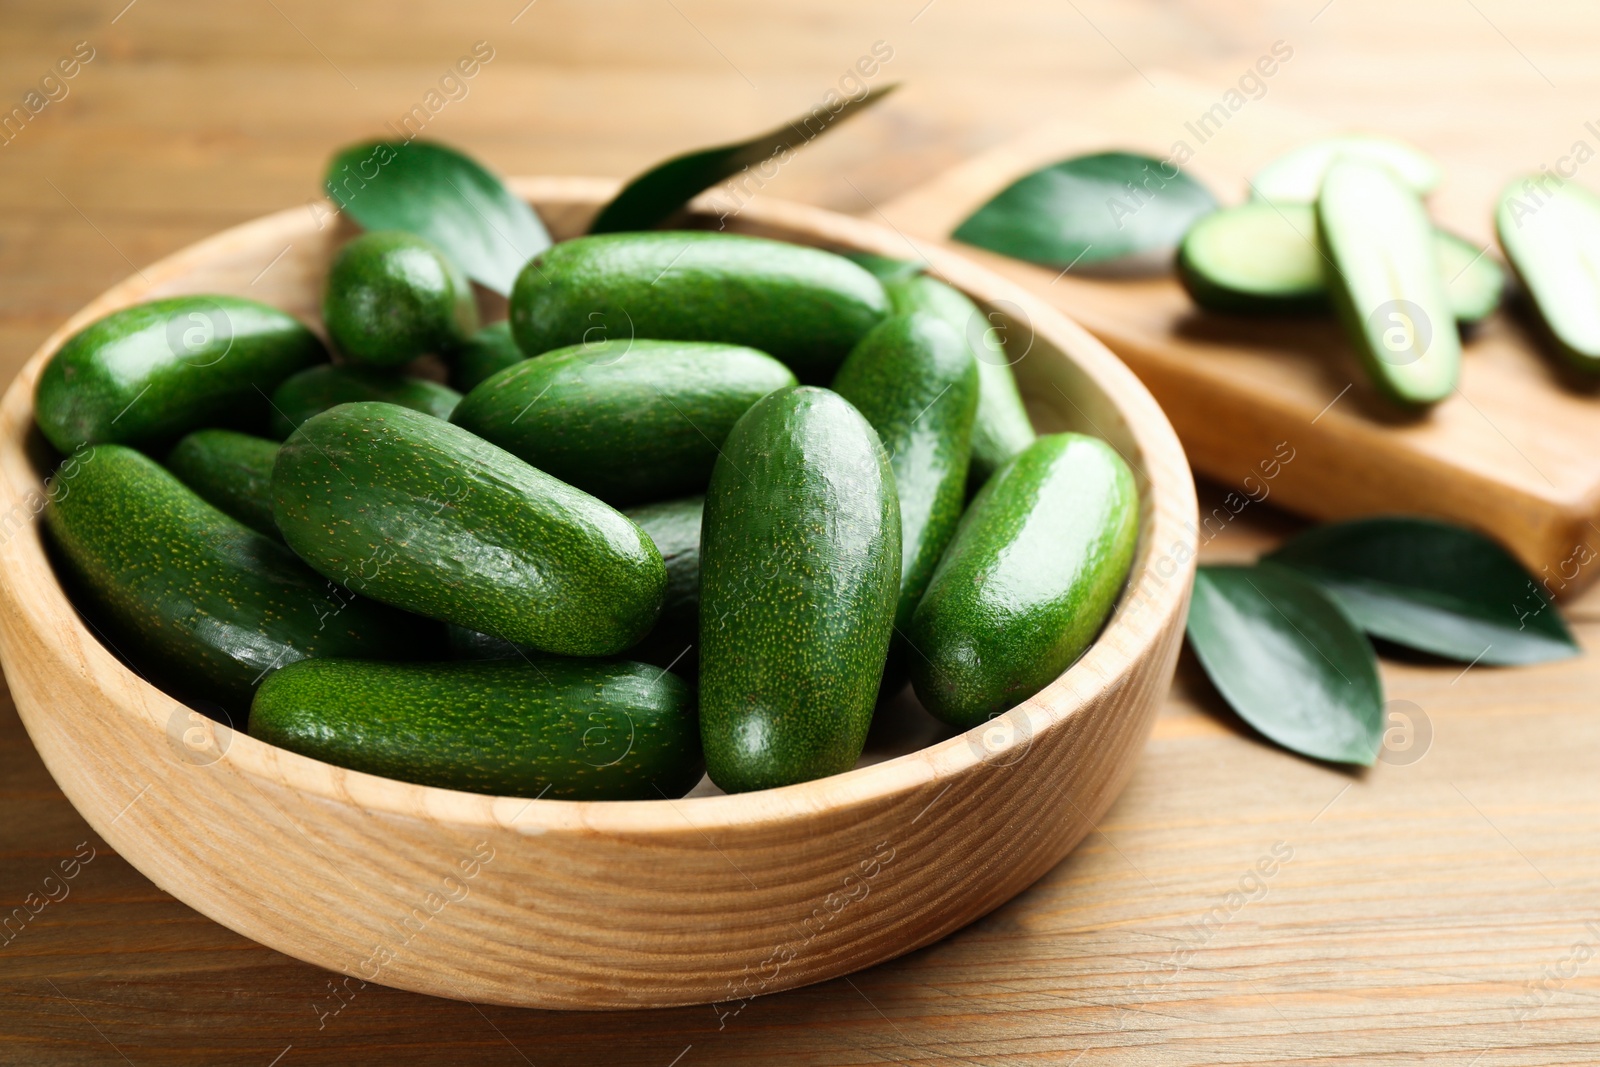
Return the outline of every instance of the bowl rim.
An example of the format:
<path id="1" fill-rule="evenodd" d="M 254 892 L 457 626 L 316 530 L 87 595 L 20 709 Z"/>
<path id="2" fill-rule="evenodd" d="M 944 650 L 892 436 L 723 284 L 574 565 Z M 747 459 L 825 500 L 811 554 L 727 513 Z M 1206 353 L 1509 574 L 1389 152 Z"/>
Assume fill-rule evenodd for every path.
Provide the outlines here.
<path id="1" fill-rule="evenodd" d="M 1074 714 L 1153 651 L 1171 618 L 1186 602 L 1194 568 L 1196 503 L 1192 476 L 1175 432 L 1154 399 L 1126 366 L 1087 331 L 1037 297 L 958 253 L 872 221 L 787 201 L 758 197 L 738 206 L 740 228 L 804 234 L 811 243 L 905 257 L 908 250 L 926 261 L 928 271 L 985 303 L 1006 302 L 1024 313 L 1037 334 L 1061 341 L 1062 357 L 1095 383 L 1123 420 L 1141 455 L 1127 458 L 1143 475 L 1141 533 L 1127 587 L 1092 647 L 1053 682 L 1001 716 L 1012 719 L 1011 738 L 1030 739 Z M 584 801 L 495 796 L 414 784 L 335 766 L 276 747 L 218 724 L 219 741 L 234 772 L 373 815 L 427 818 L 445 825 L 533 834 L 572 832 L 633 838 L 695 830 L 713 844 L 710 833 L 784 825 L 807 815 L 877 805 L 971 770 L 996 754 L 971 741 L 985 724 L 909 753 L 809 782 L 740 794 L 627 801 Z M 227 248 L 276 237 L 312 237 L 338 212 L 324 200 L 321 215 L 305 207 L 288 208 L 215 233 L 156 262 L 106 290 L 53 331 L 28 359 L 0 401 L 0 452 L 19 453 L 37 492 L 37 472 L 26 456 L 36 382 L 46 360 L 79 329 L 117 309 L 149 299 L 151 293 Z M 142 696 L 144 727 L 164 734 L 169 726 L 150 710 L 174 699 L 127 669 L 83 624 L 50 566 L 36 528 L 25 550 L 51 573 L 45 598 L 11 597 L 36 633 L 48 631 L 49 615 L 63 610 L 79 630 L 87 654 L 110 661 L 100 665 Z M 594 205 L 609 197 L 621 183 L 608 178 L 535 177 L 507 179 L 508 187 L 537 209 Z M 27 494 L 7 462 L 4 491 L 20 498 Z M 716 213 L 720 200 L 711 193 L 691 205 L 697 214 Z M 1159 562 L 1173 562 L 1172 574 L 1158 574 Z"/>

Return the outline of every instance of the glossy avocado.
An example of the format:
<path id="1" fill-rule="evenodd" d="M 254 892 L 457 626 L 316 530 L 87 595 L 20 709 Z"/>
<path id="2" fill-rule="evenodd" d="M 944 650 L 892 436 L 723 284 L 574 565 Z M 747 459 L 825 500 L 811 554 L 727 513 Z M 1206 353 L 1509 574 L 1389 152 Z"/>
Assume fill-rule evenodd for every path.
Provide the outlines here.
<path id="1" fill-rule="evenodd" d="M 699 780 L 703 768 L 693 698 L 683 681 L 646 664 L 538 658 L 471 662 L 391 663 L 339 660 L 306 661 L 272 675 L 256 694 L 250 713 L 249 732 L 255 738 L 335 765 L 425 785 L 498 795 L 583 800 L 659 799 L 680 797 Z"/>
<path id="2" fill-rule="evenodd" d="M 854 345 L 889 312 L 888 299 L 881 284 L 870 273 L 841 256 L 816 249 L 759 238 L 698 230 L 592 235 L 556 244 L 532 260 L 519 276 L 510 299 L 511 329 L 520 348 L 530 356 L 573 345 L 642 338 L 718 342 L 752 347 L 780 360 L 805 381 L 826 382 Z"/>
<path id="3" fill-rule="evenodd" d="M 64 454 L 84 444 L 117 443 L 140 446 L 169 443 L 188 431 L 211 426 L 258 432 L 266 428 L 267 398 L 287 376 L 328 358 L 322 342 L 297 319 L 266 305 L 236 297 L 218 295 L 169 298 L 126 308 L 100 319 L 71 337 L 44 367 L 35 390 L 35 419 L 48 441 Z"/>
<path id="4" fill-rule="evenodd" d="M 447 420 L 461 399 L 461 394 L 439 383 L 386 370 L 345 365 L 325 365 L 308 369 L 284 380 L 272 394 L 271 431 L 280 440 L 287 437 L 307 419 L 339 404 L 360 401 L 381 401 L 409 408 Z"/>
<path id="5" fill-rule="evenodd" d="M 977 363 L 979 382 L 979 402 L 972 438 L 972 455 L 969 470 L 969 492 L 974 492 L 1004 463 L 1032 443 L 1036 435 L 1024 407 L 1011 366 L 1012 359 L 1020 359 L 1026 353 L 1010 354 L 992 322 L 969 298 L 946 283 L 925 274 L 913 274 L 884 282 L 896 313 L 924 312 L 941 318 L 966 340 Z"/>
<path id="6" fill-rule="evenodd" d="M 165 464 L 168 470 L 207 502 L 257 532 L 277 539 L 278 533 L 272 514 L 270 484 L 272 468 L 279 448 L 278 442 L 232 431 L 209 429 L 191 433 L 182 438 L 168 455 Z"/>
<path id="7" fill-rule="evenodd" d="M 440 352 L 465 342 L 479 328 L 475 300 L 467 277 L 441 249 L 423 238 L 403 231 L 376 231 L 355 237 L 341 249 L 331 265 L 324 296 L 324 321 L 334 345 L 353 364 L 394 368 L 425 354 Z"/>
<path id="8" fill-rule="evenodd" d="M 277 541 L 257 533 L 207 503 L 153 460 L 125 446 L 101 445 L 69 458 L 56 473 L 44 515 L 51 542 L 88 615 L 105 628 L 102 636 L 140 672 L 184 698 L 201 699 L 243 711 L 257 682 L 278 668 L 308 657 L 334 656 L 386 659 L 413 656 L 437 640 L 437 625 L 362 599 L 313 572 Z"/>
<path id="9" fill-rule="evenodd" d="M 626 653 L 627 657 L 669 669 L 692 682 L 698 677 L 698 648 L 700 553 L 704 497 L 699 495 L 627 509 L 624 513 L 648 534 L 662 556 L 667 575 L 667 586 L 660 617 L 648 635 Z"/>
<path id="10" fill-rule="evenodd" d="M 732 430 L 716 466 L 706 501 L 701 543 L 700 674 L 701 735 L 709 772 L 714 782 L 730 793 L 792 784 L 850 769 L 861 753 L 886 657 L 898 595 L 901 557 L 899 509 L 887 456 L 870 425 L 850 403 L 825 388 L 801 387 L 773 393 L 753 406 Z"/>
<path id="11" fill-rule="evenodd" d="M 666 586 L 666 573 L 655 546 L 637 525 L 601 501 L 537 469 L 457 426 L 391 403 L 361 402 L 338 406 L 305 422 L 282 446 L 272 478 L 275 519 L 288 545 L 317 571 L 376 600 L 557 655 L 600 656 L 618 653 L 641 639 L 655 622 Z"/>
<path id="12" fill-rule="evenodd" d="M 914 690 L 928 711 L 960 728 L 975 726 L 1040 691 L 1072 664 L 1094 640 L 1125 583 L 1138 534 L 1139 502 L 1133 475 L 1116 451 L 1099 439 L 1071 433 L 1045 435 L 996 472 L 971 503 L 914 614 L 908 637 L 914 651 L 908 658 Z"/>
<path id="13" fill-rule="evenodd" d="M 748 408 L 769 392 L 797 384 L 794 375 L 778 361 L 746 347 L 700 342 L 634 340 L 572 346 L 521 362 L 485 381 L 464 399 L 450 420 L 544 471 L 619 507 L 704 491 L 723 439 Z"/>
<path id="14" fill-rule="evenodd" d="M 976 361 L 964 339 L 942 319 L 921 311 L 889 318 L 869 333 L 849 356 L 833 382 L 833 390 L 854 405 L 876 431 L 889 457 L 900 507 L 902 558 L 896 629 L 904 631 L 960 519 L 964 504 L 973 425 L 978 403 L 979 382 Z"/>

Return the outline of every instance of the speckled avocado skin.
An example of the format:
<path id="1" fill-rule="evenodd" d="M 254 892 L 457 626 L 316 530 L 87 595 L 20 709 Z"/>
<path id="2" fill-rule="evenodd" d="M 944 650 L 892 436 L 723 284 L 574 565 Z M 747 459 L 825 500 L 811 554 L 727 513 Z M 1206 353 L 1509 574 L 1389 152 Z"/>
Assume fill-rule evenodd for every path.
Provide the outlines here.
<path id="1" fill-rule="evenodd" d="M 603 502 L 542 472 L 457 426 L 406 408 L 376 401 L 341 405 L 308 420 L 283 445 L 273 472 L 274 516 L 289 546 L 319 572 L 376 600 L 558 655 L 600 656 L 618 653 L 643 637 L 658 616 L 667 577 L 656 547 L 639 527 Z"/>
<path id="2" fill-rule="evenodd" d="M 727 438 L 707 495 L 701 545 L 700 686 L 702 742 L 712 780 L 729 793 L 787 785 L 849 770 L 861 753 L 886 657 L 900 583 L 900 515 L 888 458 L 870 425 L 848 402 L 826 388 L 802 387 L 771 394 L 750 409 Z"/>
<path id="3" fill-rule="evenodd" d="M 1065 433 L 1043 436 L 998 471 L 973 500 L 913 617 L 909 638 L 915 652 L 908 657 L 914 689 L 927 710 L 946 722 L 961 727 L 974 727 L 1036 693 L 1069 667 L 1094 640 L 1125 582 L 1138 535 L 1139 499 L 1133 476 L 1117 452 L 1100 439 Z"/>
<path id="4" fill-rule="evenodd" d="M 461 399 L 461 394 L 442 384 L 385 370 L 344 365 L 323 365 L 295 374 L 281 383 L 272 395 L 271 432 L 280 440 L 286 438 L 307 419 L 339 404 L 360 401 L 381 401 L 409 408 L 447 420 Z"/>
<path id="5" fill-rule="evenodd" d="M 972 430 L 978 399 L 979 382 L 976 363 L 964 339 L 940 318 L 918 312 L 892 316 L 869 333 L 850 355 L 834 380 L 833 390 L 852 403 L 876 431 L 889 456 L 900 508 L 902 556 L 896 629 L 904 631 L 963 512 Z"/>
<path id="6" fill-rule="evenodd" d="M 287 375 L 328 359 L 323 343 L 297 319 L 265 305 L 234 296 L 180 296 L 133 306 L 104 317 L 70 338 L 45 366 L 35 390 L 35 417 L 47 440 L 64 454 L 84 444 L 117 443 L 142 446 L 172 441 L 190 430 L 211 426 L 258 432 L 266 428 L 267 397 Z"/>
<path id="7" fill-rule="evenodd" d="M 354 238 L 341 249 L 331 265 L 324 297 L 324 321 L 335 346 L 351 363 L 394 368 L 426 353 L 443 351 L 464 342 L 479 328 L 475 301 L 467 276 L 434 243 L 403 231 L 375 231 Z"/>
<path id="8" fill-rule="evenodd" d="M 701 342 L 626 340 L 568 347 L 517 364 L 477 386 L 458 407 L 450 420 L 556 477 L 619 507 L 705 491 L 720 445 L 740 416 L 765 394 L 797 384 L 793 373 L 771 357 L 747 347 Z"/>
<path id="9" fill-rule="evenodd" d="M 623 512 L 651 537 L 662 557 L 667 574 L 667 588 L 660 617 L 648 635 L 625 654 L 630 658 L 657 665 L 693 682 L 698 674 L 700 551 L 705 497 L 697 496 L 639 506 Z"/>
<path id="10" fill-rule="evenodd" d="M 965 338 L 976 360 L 979 378 L 979 402 L 972 438 L 969 491 L 976 492 L 1000 466 L 1034 442 L 1036 434 L 1025 410 L 1008 358 L 1022 358 L 1022 353 L 1012 357 L 985 316 L 969 298 L 946 283 L 924 274 L 886 279 L 885 287 L 896 313 L 920 311 L 940 317 Z"/>
<path id="11" fill-rule="evenodd" d="M 467 340 L 447 353 L 450 369 L 450 385 L 466 394 L 493 375 L 528 358 L 513 339 L 508 319 L 484 327 Z"/>
<path id="12" fill-rule="evenodd" d="M 249 733 L 260 740 L 340 766 L 420 784 L 489 794 L 586 800 L 660 799 L 682 796 L 699 780 L 703 767 L 692 695 L 680 680 L 650 665 L 542 658 L 407 664 L 336 660 L 307 661 L 273 675 L 258 691 L 250 712 Z"/>
<path id="13" fill-rule="evenodd" d="M 281 544 L 250 529 L 205 502 L 154 461 L 124 446 L 102 445 L 67 459 L 55 477 L 44 515 L 58 557 L 92 617 L 108 626 L 107 637 L 141 672 L 185 698 L 205 699 L 242 712 L 257 681 L 273 670 L 306 657 L 337 656 L 379 659 L 413 656 L 437 640 L 437 626 L 362 599 L 311 571 Z"/>
<path id="14" fill-rule="evenodd" d="M 697 231 L 666 231 L 586 236 L 554 245 L 530 262 L 517 279 L 510 300 L 511 329 L 520 348 L 531 356 L 576 344 L 643 338 L 720 342 L 756 348 L 789 366 L 803 381 L 827 382 L 849 351 L 890 309 L 882 286 L 871 274 L 843 257 L 812 248 L 747 236 Z"/>
<path id="15" fill-rule="evenodd" d="M 208 429 L 188 434 L 177 443 L 167 457 L 165 465 L 175 476 L 207 502 L 255 531 L 277 539 L 279 535 L 272 514 L 270 485 L 271 473 L 279 447 L 278 442 L 228 430 Z"/>

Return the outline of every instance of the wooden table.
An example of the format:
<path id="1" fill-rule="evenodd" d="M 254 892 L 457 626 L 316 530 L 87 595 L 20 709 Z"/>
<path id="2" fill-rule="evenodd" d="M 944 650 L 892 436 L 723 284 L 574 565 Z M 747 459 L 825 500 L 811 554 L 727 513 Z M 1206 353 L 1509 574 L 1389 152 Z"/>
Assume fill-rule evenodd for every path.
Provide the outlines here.
<path id="1" fill-rule="evenodd" d="M 1225 709 L 1188 657 L 1135 780 L 1084 846 L 1025 895 L 944 942 L 854 978 L 755 1001 L 731 1017 L 707 1007 L 620 1015 L 556 1015 L 440 1001 L 369 986 L 329 1018 L 329 975 L 246 941 L 162 894 L 99 842 L 53 786 L 7 702 L 0 716 L 0 906 L 57 896 L 0 948 L 0 1063 L 269 1064 L 356 1063 L 851 1063 L 1336 1063 L 1556 1064 L 1600 1061 L 1600 714 L 1600 658 L 1516 671 L 1390 658 L 1383 664 L 1387 690 L 1432 737 L 1419 758 L 1351 774 L 1264 746 Z M 1600 15 L 1591 4 L 1487 0 L 1180 3 L 921 0 L 742 5 L 716 0 L 520 0 L 421 6 L 276 0 L 232 6 L 109 0 L 95 4 L 7 4 L 0 39 L 0 105 L 9 108 L 83 40 L 94 55 L 0 152 L 0 360 L 8 377 L 55 323 L 129 271 L 221 227 L 310 198 L 329 150 L 400 119 L 477 40 L 495 56 L 425 132 L 467 147 L 504 172 L 624 174 L 673 151 L 754 131 L 814 105 L 877 40 L 895 49 L 881 76 L 908 82 L 895 99 L 801 155 L 767 191 L 862 213 L 941 168 L 1053 114 L 1094 107 L 1095 94 L 1132 71 L 1163 66 L 1225 86 L 1277 39 L 1292 42 L 1296 56 L 1269 91 L 1336 121 L 1379 127 L 1444 154 L 1465 139 L 1493 137 L 1530 166 L 1553 161 L 1586 133 L 1600 79 L 1593 55 Z M 1207 560 L 1248 558 L 1297 527 L 1294 520 L 1254 503 L 1205 552 Z M 1600 591 L 1564 608 L 1586 647 L 1600 643 Z"/>

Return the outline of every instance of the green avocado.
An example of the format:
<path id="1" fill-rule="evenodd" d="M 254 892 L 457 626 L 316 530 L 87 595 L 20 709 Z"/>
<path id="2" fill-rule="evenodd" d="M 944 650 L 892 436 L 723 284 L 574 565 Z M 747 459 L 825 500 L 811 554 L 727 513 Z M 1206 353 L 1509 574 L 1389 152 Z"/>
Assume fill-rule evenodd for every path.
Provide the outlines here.
<path id="1" fill-rule="evenodd" d="M 918 312 L 890 317 L 873 330 L 849 356 L 833 382 L 833 390 L 856 407 L 876 431 L 889 457 L 900 507 L 902 558 L 896 628 L 903 633 L 962 515 L 979 385 L 977 365 L 964 339 L 939 317 Z"/>
<path id="2" fill-rule="evenodd" d="M 168 455 L 165 464 L 168 470 L 207 502 L 255 531 L 275 538 L 279 536 L 272 514 L 270 484 L 272 468 L 279 448 L 278 442 L 228 430 L 208 429 L 193 432 L 182 438 Z"/>
<path id="3" fill-rule="evenodd" d="M 483 382 L 462 401 L 450 421 L 549 473 L 618 507 L 704 491 L 724 437 L 748 408 L 767 393 L 796 384 L 795 376 L 778 361 L 747 347 L 699 342 L 637 340 L 570 346 L 521 362 Z"/>
<path id="4" fill-rule="evenodd" d="M 184 698 L 202 699 L 243 711 L 257 682 L 275 669 L 308 657 L 334 656 L 382 659 L 412 657 L 438 639 L 436 625 L 362 599 L 313 572 L 277 541 L 252 530 L 204 501 L 156 462 L 125 446 L 101 445 L 66 459 L 52 480 L 44 516 L 57 558 L 88 617 L 104 624 L 102 636 L 140 672 Z"/>
<path id="5" fill-rule="evenodd" d="M 439 383 L 380 369 L 343 365 L 325 365 L 308 369 L 284 380 L 272 394 L 271 433 L 280 440 L 287 437 L 307 419 L 339 404 L 360 401 L 381 401 L 409 408 L 447 420 L 461 399 L 461 394 Z"/>
<path id="6" fill-rule="evenodd" d="M 685 794 L 701 778 L 702 766 L 693 696 L 681 680 L 648 664 L 539 658 L 468 662 L 390 663 L 328 659 L 301 663 L 272 675 L 258 690 L 250 711 L 249 733 L 259 740 L 343 767 L 425 785 L 489 794 L 581 800 L 671 799 Z"/>
<path id="7" fill-rule="evenodd" d="M 870 424 L 843 398 L 824 388 L 800 387 L 771 394 L 753 406 L 728 435 L 707 495 L 701 544 L 700 703 L 702 741 L 712 781 L 728 792 L 777 787 L 849 770 L 861 754 L 886 658 L 900 588 L 900 512 L 889 462 Z"/>
<path id="8" fill-rule="evenodd" d="M 698 676 L 698 650 L 700 555 L 704 496 L 694 496 L 627 509 L 624 513 L 648 534 L 661 554 L 667 574 L 667 587 L 660 617 L 649 634 L 626 653 L 628 657 L 672 670 L 692 683 Z"/>
<path id="9" fill-rule="evenodd" d="M 1119 595 L 1130 567 L 1139 527 L 1139 498 L 1133 475 L 1116 451 L 1099 439 L 1071 433 L 1044 435 L 995 474 L 972 502 L 913 617 L 908 639 L 916 652 L 908 657 L 913 685 L 922 704 L 941 720 L 960 727 L 974 727 L 1038 692 L 1070 666 L 1094 640 Z"/>
<path id="10" fill-rule="evenodd" d="M 997 329 L 969 298 L 949 285 L 924 273 L 887 280 L 885 286 L 896 313 L 925 312 L 941 318 L 965 339 L 976 361 L 979 380 L 978 408 L 972 436 L 969 491 L 974 493 L 1001 465 L 1032 443 L 1036 434 L 1026 413 L 1011 366 L 1013 361 Z"/>
<path id="11" fill-rule="evenodd" d="M 513 339 L 509 320 L 503 320 L 484 327 L 471 337 L 447 353 L 451 386 L 466 394 L 493 375 L 527 358 Z"/>
<path id="12" fill-rule="evenodd" d="M 759 238 L 699 230 L 592 235 L 559 243 L 534 258 L 519 276 L 510 299 L 511 326 L 518 345 L 529 357 L 573 345 L 642 338 L 718 342 L 751 347 L 779 359 L 805 381 L 827 381 L 853 346 L 889 312 L 888 299 L 876 277 L 843 257 L 818 249 Z"/>
<path id="13" fill-rule="evenodd" d="M 343 246 L 331 265 L 324 297 L 324 320 L 333 343 L 350 363 L 394 368 L 425 354 L 445 351 L 466 341 L 479 328 L 475 299 L 467 276 L 442 250 L 427 240 L 407 232 L 393 230 L 364 233 Z"/>
<path id="14" fill-rule="evenodd" d="M 125 308 L 97 321 L 71 337 L 44 367 L 35 390 L 35 419 L 48 441 L 64 454 L 84 444 L 117 443 L 140 446 L 168 443 L 191 430 L 212 426 L 258 432 L 266 428 L 267 398 L 285 377 L 328 358 L 318 337 L 293 317 L 263 304 L 230 296 L 178 296 Z"/>
<path id="15" fill-rule="evenodd" d="M 457 426 L 410 409 L 377 401 L 341 405 L 308 420 L 282 445 L 273 473 L 274 516 L 287 544 L 317 571 L 373 599 L 558 655 L 599 656 L 619 653 L 644 636 L 657 619 L 667 577 L 656 547 L 638 526 L 603 502 L 539 470 Z"/>

